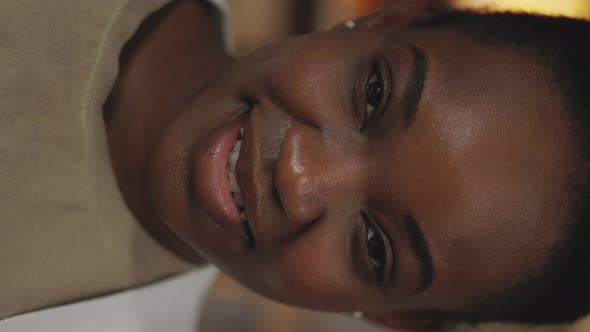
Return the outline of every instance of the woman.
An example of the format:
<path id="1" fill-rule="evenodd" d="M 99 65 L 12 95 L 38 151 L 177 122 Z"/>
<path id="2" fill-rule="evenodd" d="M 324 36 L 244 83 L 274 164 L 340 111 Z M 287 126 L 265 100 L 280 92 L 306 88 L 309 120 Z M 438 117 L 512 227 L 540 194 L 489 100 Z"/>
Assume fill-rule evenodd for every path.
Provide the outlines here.
<path id="1" fill-rule="evenodd" d="M 108 146 L 116 180 L 126 204 L 138 222 L 159 242 L 185 260 L 196 263 L 210 262 L 248 287 L 278 301 L 320 310 L 364 312 L 366 316 L 387 326 L 412 329 L 437 328 L 449 322 L 497 320 L 548 323 L 571 321 L 588 312 L 587 295 L 588 260 L 583 240 L 587 233 L 587 194 L 587 76 L 589 50 L 586 41 L 590 30 L 586 22 L 519 15 L 435 14 L 423 2 L 389 8 L 331 31 L 296 37 L 264 47 L 238 60 L 226 55 L 220 37 L 202 25 L 203 6 L 190 0 L 171 4 L 146 22 L 122 52 L 121 68 L 104 109 Z M 170 264 L 170 274 L 183 268 Z"/>

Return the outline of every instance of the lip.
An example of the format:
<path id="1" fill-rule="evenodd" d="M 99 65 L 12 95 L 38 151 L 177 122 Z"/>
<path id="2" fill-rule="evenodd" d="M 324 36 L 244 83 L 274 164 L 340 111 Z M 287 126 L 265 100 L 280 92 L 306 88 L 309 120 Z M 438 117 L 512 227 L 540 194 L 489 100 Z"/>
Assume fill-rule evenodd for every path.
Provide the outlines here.
<path id="1" fill-rule="evenodd" d="M 231 196 L 226 173 L 226 167 L 230 151 L 240 134 L 240 129 L 246 126 L 249 116 L 248 107 L 243 107 L 231 113 L 229 118 L 211 132 L 195 150 L 193 174 L 193 183 L 198 204 L 219 226 L 238 237 L 243 241 L 249 241 L 249 236 L 243 222 L 240 217 L 240 213 Z"/>

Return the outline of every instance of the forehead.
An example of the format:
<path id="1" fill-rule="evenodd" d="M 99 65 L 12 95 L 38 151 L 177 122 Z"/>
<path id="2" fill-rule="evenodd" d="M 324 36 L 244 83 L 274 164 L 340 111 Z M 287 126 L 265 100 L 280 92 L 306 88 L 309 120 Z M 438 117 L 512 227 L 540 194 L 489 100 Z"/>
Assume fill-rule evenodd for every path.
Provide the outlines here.
<path id="1" fill-rule="evenodd" d="M 505 186 L 513 189 L 512 194 L 519 194 L 519 188 L 529 194 L 555 193 L 563 191 L 574 155 L 568 120 L 562 97 L 550 68 L 539 61 L 530 52 L 507 47 L 487 46 L 451 28 L 420 31 L 416 36 L 416 43 L 422 46 L 429 56 L 430 72 L 421 107 L 422 125 L 429 125 L 421 132 L 431 135 L 433 144 L 438 143 L 442 155 L 458 167 L 464 167 L 466 184 L 473 180 L 471 196 L 492 192 L 495 186 Z"/>
<path id="2" fill-rule="evenodd" d="M 386 140 L 375 144 L 375 152 L 394 175 L 383 181 L 381 197 L 396 195 L 390 188 L 403 188 L 405 205 L 420 220 L 426 237 L 430 240 L 435 263 L 454 261 L 452 266 L 438 264 L 440 291 L 465 288 L 465 294 L 475 294 L 483 289 L 494 289 L 513 282 L 517 276 L 524 277 L 541 268 L 549 256 L 550 248 L 558 238 L 566 215 L 568 174 L 574 155 L 564 104 L 550 69 L 526 52 L 514 49 L 486 46 L 453 28 L 441 28 L 415 31 L 393 31 L 390 38 L 414 43 L 425 51 L 429 59 L 429 73 L 418 115 L 412 127 L 402 134 L 391 133 Z M 470 274 L 479 281 L 475 284 L 463 283 Z M 481 271 L 490 271 L 482 276 Z"/>

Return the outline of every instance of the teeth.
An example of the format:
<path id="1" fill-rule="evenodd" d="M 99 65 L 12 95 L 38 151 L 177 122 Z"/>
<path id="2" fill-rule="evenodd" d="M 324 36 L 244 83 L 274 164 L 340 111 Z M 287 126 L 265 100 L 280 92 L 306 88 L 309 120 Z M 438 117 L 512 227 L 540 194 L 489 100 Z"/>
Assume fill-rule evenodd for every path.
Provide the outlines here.
<path id="1" fill-rule="evenodd" d="M 228 159 L 227 170 L 227 176 L 229 184 L 229 188 L 232 193 L 241 193 L 241 190 L 238 185 L 236 176 L 235 171 L 236 164 L 239 157 L 239 154 L 241 149 L 242 141 L 238 140 L 234 146 L 231 151 Z"/>
<path id="2" fill-rule="evenodd" d="M 232 193 L 240 193 L 241 191 L 238 185 L 236 176 L 234 172 L 229 173 L 228 171 L 228 178 L 229 188 Z"/>
<path id="3" fill-rule="evenodd" d="M 242 220 L 242 221 L 246 221 L 247 219 L 246 213 L 245 210 L 243 210 L 240 215 L 240 216 Z"/>
<path id="4" fill-rule="evenodd" d="M 244 206 L 243 198 L 241 194 L 242 193 L 235 193 L 232 195 L 234 200 L 236 204 L 239 208 L 243 208 Z"/>
<path id="5" fill-rule="evenodd" d="M 239 154 L 241 150 L 242 141 L 238 140 L 235 144 L 230 153 L 228 161 L 228 167 L 231 167 L 231 170 L 235 172 L 235 166 L 239 157 Z"/>
<path id="6" fill-rule="evenodd" d="M 235 169 L 241 151 L 242 141 L 241 139 L 238 139 L 232 149 L 229 155 L 227 165 L 227 177 L 230 191 L 233 199 L 236 205 L 241 212 L 242 220 L 246 220 L 245 213 L 243 210 L 245 203 L 239 186 L 237 180 Z M 243 132 L 243 129 L 240 131 Z"/>
<path id="7" fill-rule="evenodd" d="M 240 134 L 242 138 L 244 134 L 244 129 L 243 126 L 240 130 Z"/>

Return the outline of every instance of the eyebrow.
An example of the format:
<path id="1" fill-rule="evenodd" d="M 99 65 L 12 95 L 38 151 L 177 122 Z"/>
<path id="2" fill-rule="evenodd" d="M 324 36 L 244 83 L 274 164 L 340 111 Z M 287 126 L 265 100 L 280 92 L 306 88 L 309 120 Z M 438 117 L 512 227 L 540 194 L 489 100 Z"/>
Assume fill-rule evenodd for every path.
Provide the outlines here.
<path id="1" fill-rule="evenodd" d="M 429 60 L 425 53 L 422 49 L 411 43 L 408 43 L 404 45 L 409 49 L 413 56 L 414 60 L 414 65 L 410 79 L 402 100 L 403 118 L 404 128 L 409 128 L 414 122 L 423 93 L 426 80 L 427 80 L 429 65 Z"/>
<path id="2" fill-rule="evenodd" d="M 419 225 L 413 217 L 408 214 L 404 219 L 404 223 L 408 231 L 409 239 L 411 247 L 418 259 L 421 277 L 421 283 L 417 290 L 417 293 L 423 292 L 430 287 L 434 279 L 434 270 L 429 248 L 427 242 Z"/>

